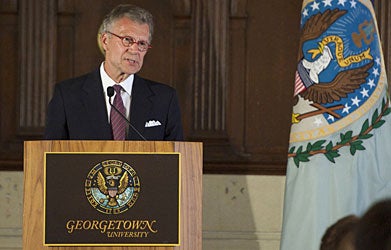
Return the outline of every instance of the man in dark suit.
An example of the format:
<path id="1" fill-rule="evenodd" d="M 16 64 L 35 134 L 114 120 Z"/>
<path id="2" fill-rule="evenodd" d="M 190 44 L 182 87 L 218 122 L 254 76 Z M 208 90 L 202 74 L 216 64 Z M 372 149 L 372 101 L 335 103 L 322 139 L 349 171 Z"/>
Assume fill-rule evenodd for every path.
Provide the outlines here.
<path id="1" fill-rule="evenodd" d="M 48 106 L 47 118 L 44 139 L 99 140 L 169 140 L 174 141 L 183 139 L 183 135 L 180 111 L 176 91 L 170 86 L 144 79 L 137 75 L 143 64 L 143 59 L 151 45 L 153 30 L 153 23 L 152 16 L 148 11 L 133 5 L 119 5 L 110 12 L 103 21 L 100 30 L 100 43 L 105 55 L 105 59 L 100 68 L 86 75 L 56 84 L 53 97 Z M 108 96 L 109 89 L 112 85 L 115 89 L 114 102 Z M 110 105 L 115 102 L 120 104 L 123 109 L 115 109 Z M 115 118 L 119 112 L 123 113 L 120 118 Z M 127 125 L 114 125 L 118 121 Z M 117 126 L 124 128 L 117 133 Z M 131 125 L 127 123 L 124 116 L 130 121 Z"/>

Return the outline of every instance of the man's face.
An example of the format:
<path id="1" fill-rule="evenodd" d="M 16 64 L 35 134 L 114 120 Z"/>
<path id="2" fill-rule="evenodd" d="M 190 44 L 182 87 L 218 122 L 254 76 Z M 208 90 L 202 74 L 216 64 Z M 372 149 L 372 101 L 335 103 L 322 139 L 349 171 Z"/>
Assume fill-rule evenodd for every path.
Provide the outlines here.
<path id="1" fill-rule="evenodd" d="M 117 82 L 124 81 L 129 75 L 137 73 L 142 68 L 144 56 L 146 55 L 147 51 L 140 52 L 136 43 L 133 44 L 128 47 L 124 46 L 121 39 L 114 35 L 108 33 L 104 33 L 101 39 L 102 45 L 105 52 L 105 60 L 104 67 L 106 72 L 111 78 Z M 146 24 L 139 24 L 125 17 L 119 19 L 112 24 L 109 31 L 112 33 L 122 37 L 127 36 L 134 38 L 137 41 L 149 41 L 149 26 Z"/>

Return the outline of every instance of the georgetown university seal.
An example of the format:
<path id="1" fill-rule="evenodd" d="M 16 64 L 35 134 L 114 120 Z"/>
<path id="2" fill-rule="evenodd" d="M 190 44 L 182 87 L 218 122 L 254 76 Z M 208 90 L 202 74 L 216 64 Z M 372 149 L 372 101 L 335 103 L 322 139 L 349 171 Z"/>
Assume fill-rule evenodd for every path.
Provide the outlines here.
<path id="1" fill-rule="evenodd" d="M 106 160 L 94 166 L 89 172 L 85 181 L 85 194 L 90 204 L 98 211 L 105 214 L 119 214 L 124 212 L 134 205 L 138 198 L 141 186 L 139 177 L 134 169 L 127 163 L 117 160 Z"/>

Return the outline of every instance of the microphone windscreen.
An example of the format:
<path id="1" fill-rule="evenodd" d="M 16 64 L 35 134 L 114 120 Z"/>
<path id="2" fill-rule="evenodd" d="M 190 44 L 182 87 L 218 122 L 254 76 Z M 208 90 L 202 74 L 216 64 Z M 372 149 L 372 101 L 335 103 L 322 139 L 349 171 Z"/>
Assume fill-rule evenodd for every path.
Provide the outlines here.
<path id="1" fill-rule="evenodd" d="M 112 86 L 108 86 L 110 87 L 107 87 L 107 93 L 108 97 L 112 97 L 113 96 L 115 91 L 113 87 Z"/>

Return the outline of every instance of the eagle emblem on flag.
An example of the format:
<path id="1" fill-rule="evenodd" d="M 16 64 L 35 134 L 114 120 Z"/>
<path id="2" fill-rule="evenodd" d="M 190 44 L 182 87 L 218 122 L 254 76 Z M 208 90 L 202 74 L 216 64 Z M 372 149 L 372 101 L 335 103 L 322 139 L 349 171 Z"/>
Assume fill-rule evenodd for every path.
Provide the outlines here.
<path id="1" fill-rule="evenodd" d="M 341 145 L 350 146 L 352 155 L 358 150 L 364 150 L 363 141 L 371 136 L 370 131 L 382 124 L 381 117 L 388 114 L 388 99 L 384 98 L 384 103 L 373 115 L 374 117 L 371 122 L 364 122 L 361 127 L 362 131 L 358 134 L 351 130 L 341 133 L 340 141 L 329 141 L 322 139 L 344 129 L 350 123 L 357 120 L 374 105 L 375 101 L 386 86 L 381 80 L 382 70 L 381 52 L 379 48 L 376 25 L 370 12 L 362 3 L 353 1 L 349 4 L 344 0 L 334 4 L 330 1 L 323 1 L 323 5 L 314 0 L 303 8 L 301 23 L 301 35 L 297 67 L 295 75 L 294 102 L 290 143 L 309 141 L 307 148 L 292 146 L 289 151 L 289 157 L 295 157 L 296 166 L 301 161 L 308 161 L 310 156 L 315 152 L 324 154 L 332 163 L 339 156 L 338 151 Z"/>
<path id="2" fill-rule="evenodd" d="M 301 29 L 299 48 L 294 77 L 293 106 L 285 185 L 283 222 L 280 246 L 280 250 L 315 250 L 327 248 L 323 237 L 328 229 L 343 217 L 353 214 L 360 217 L 374 202 L 390 197 L 391 191 L 391 141 L 391 108 L 389 102 L 387 76 L 373 4 L 368 0 L 303 0 L 300 23 Z M 336 247 L 344 247 L 336 242 Z"/>

